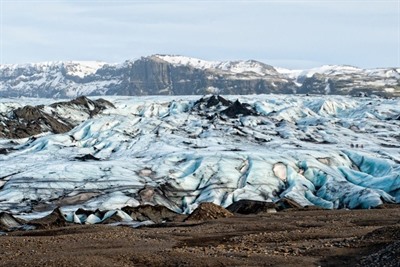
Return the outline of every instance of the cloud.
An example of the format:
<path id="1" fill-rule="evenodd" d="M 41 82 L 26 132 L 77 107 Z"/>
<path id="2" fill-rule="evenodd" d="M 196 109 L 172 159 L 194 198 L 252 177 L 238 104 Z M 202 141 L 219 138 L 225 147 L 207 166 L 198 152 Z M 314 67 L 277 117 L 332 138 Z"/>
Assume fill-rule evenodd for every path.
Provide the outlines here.
<path id="1" fill-rule="evenodd" d="M 154 53 L 173 53 L 214 60 L 241 59 L 274 59 L 297 67 L 303 62 L 305 67 L 313 62 L 327 64 L 349 64 L 369 67 L 399 64 L 393 55 L 398 53 L 398 11 L 396 2 L 330 1 L 326 0 L 312 1 L 152 1 L 79 1 L 30 2 L 15 0 L 4 2 L 3 18 L 5 59 L 8 63 L 37 60 L 43 61 L 54 60 L 90 60 L 121 61 Z"/>

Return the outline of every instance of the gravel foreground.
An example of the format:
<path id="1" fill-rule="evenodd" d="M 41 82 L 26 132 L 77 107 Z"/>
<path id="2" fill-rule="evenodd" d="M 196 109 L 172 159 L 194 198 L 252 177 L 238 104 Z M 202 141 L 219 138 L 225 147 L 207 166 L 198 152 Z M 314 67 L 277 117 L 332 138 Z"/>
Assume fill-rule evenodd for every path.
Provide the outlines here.
<path id="1" fill-rule="evenodd" d="M 190 221 L 179 223 L 167 223 L 133 229 L 129 227 L 102 225 L 71 226 L 29 231 L 8 232 L 0 237 L 0 266 L 7 266 L 400 266 L 400 208 L 398 204 L 381 209 L 365 210 L 323 210 L 291 209 L 276 213 L 267 213 L 255 215 L 236 215 L 232 217 L 206 221 Z"/>

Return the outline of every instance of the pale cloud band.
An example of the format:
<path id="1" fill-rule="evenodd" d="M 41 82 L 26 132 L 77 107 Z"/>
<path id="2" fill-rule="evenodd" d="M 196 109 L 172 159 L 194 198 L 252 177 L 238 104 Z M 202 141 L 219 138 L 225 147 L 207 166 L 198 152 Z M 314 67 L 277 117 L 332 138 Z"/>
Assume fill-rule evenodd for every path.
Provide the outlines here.
<path id="1" fill-rule="evenodd" d="M 2 0 L 1 20 L 2 52 L 2 62 L 9 63 L 68 60 L 98 60 L 110 62 L 117 62 L 157 53 L 170 54 L 178 54 L 212 60 L 255 59 L 271 64 L 294 68 L 305 68 L 323 64 L 348 64 L 362 67 L 399 66 L 400 28 L 400 1 L 17 1 Z"/>

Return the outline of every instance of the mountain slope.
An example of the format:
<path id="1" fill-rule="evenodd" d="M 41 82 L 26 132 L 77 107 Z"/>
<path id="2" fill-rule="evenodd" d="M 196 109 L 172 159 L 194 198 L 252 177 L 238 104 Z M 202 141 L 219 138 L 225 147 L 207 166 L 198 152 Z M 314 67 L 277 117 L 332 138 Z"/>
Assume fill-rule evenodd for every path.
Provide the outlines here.
<path id="1" fill-rule="evenodd" d="M 107 64 L 103 62 L 61 62 L 18 65 L 0 65 L 0 97 L 36 97 L 55 98 L 75 97 L 83 95 L 201 95 L 210 93 L 231 94 L 261 94 L 276 93 L 287 94 L 296 93 L 354 95 L 361 93 L 395 96 L 400 96 L 400 69 L 390 68 L 370 69 L 366 70 L 348 66 L 323 66 L 319 68 L 307 70 L 290 70 L 274 67 L 254 60 L 221 62 L 213 61 L 206 61 L 189 57 L 162 55 L 155 55 L 132 61 L 126 61 L 120 64 Z"/>

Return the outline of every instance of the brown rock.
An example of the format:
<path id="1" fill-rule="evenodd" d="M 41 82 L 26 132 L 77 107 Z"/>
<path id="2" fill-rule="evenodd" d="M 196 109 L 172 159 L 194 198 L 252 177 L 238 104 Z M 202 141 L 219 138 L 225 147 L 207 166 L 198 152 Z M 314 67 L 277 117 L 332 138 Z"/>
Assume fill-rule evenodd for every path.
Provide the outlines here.
<path id="1" fill-rule="evenodd" d="M 122 208 L 123 211 L 130 215 L 133 220 L 139 221 L 143 221 L 150 220 L 156 223 L 160 223 L 164 221 L 182 221 L 186 216 L 177 213 L 163 206 L 159 205 L 151 206 L 153 205 L 143 205 L 136 207 L 129 207 L 129 206 Z"/>
<path id="2" fill-rule="evenodd" d="M 240 200 L 238 201 L 233 203 L 227 207 L 227 210 L 234 213 L 245 214 L 250 214 L 267 213 L 276 212 L 276 208 L 274 203 L 270 202 L 259 201 L 249 200 Z"/>
<path id="3" fill-rule="evenodd" d="M 194 221 L 211 220 L 221 218 L 231 217 L 234 216 L 231 212 L 224 208 L 213 203 L 207 202 L 200 204 L 188 217 L 185 221 Z"/>
<path id="4" fill-rule="evenodd" d="M 67 226 L 72 224 L 67 222 L 64 216 L 59 208 L 58 208 L 53 211 L 53 212 L 46 216 L 42 218 L 36 219 L 29 221 L 29 224 L 37 227 L 38 228 L 42 228 L 46 229 L 50 228 L 61 227 Z"/>

